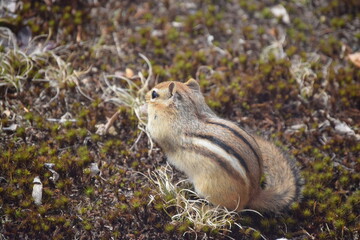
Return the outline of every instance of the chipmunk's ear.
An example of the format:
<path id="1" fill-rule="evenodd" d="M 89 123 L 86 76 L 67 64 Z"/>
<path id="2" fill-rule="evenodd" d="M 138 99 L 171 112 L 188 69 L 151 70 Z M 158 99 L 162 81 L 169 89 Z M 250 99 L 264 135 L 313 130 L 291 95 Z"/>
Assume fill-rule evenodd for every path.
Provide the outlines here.
<path id="1" fill-rule="evenodd" d="M 170 97 L 172 97 L 174 95 L 175 91 L 175 83 L 173 82 L 172 81 L 169 85 L 168 90 L 169 88 Z"/>
<path id="2" fill-rule="evenodd" d="M 194 91 L 196 91 L 200 92 L 200 87 L 198 83 L 195 79 L 191 78 L 184 84 L 186 85 L 191 89 Z"/>

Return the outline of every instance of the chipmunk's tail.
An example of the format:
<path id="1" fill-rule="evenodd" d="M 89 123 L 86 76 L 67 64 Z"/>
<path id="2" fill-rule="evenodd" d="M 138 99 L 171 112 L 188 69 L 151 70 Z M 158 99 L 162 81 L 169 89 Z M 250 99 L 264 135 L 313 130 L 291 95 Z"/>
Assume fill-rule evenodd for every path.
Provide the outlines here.
<path id="1" fill-rule="evenodd" d="M 253 199 L 249 203 L 248 207 L 260 210 L 265 210 L 274 212 L 278 212 L 289 207 L 293 202 L 298 201 L 301 197 L 302 179 L 300 178 L 298 169 L 295 165 L 295 161 L 287 157 L 273 144 L 259 137 L 255 137 L 263 157 L 263 163 L 265 178 L 265 188 L 260 191 L 258 195 L 255 195 Z"/>

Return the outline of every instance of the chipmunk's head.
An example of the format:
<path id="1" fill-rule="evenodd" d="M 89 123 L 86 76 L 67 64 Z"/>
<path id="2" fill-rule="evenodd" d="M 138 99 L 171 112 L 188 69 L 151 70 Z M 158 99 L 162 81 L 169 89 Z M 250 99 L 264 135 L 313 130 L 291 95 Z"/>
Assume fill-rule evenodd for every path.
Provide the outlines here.
<path id="1" fill-rule="evenodd" d="M 156 113 L 165 113 L 168 117 L 179 114 L 188 116 L 192 115 L 196 117 L 200 117 L 207 114 L 213 114 L 205 102 L 203 95 L 201 94 L 200 87 L 196 80 L 190 79 L 185 83 L 174 81 L 169 81 L 161 83 L 157 85 L 151 90 L 146 94 L 147 110 L 149 118 L 151 116 L 156 117 Z"/>
<path id="2" fill-rule="evenodd" d="M 207 116 L 213 114 L 209 107 L 207 106 L 201 93 L 199 84 L 193 79 L 191 79 L 184 83 L 173 81 L 169 81 L 158 84 L 146 94 L 146 99 L 147 105 L 146 109 L 148 117 L 148 128 L 155 141 L 160 138 L 159 134 L 164 134 L 173 129 L 177 128 L 179 129 L 192 122 L 196 121 L 198 118 Z"/>

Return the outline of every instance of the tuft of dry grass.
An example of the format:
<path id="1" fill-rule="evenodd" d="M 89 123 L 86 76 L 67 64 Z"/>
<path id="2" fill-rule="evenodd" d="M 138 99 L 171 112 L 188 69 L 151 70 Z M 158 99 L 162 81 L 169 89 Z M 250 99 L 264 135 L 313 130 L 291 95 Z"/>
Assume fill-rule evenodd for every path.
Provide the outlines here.
<path id="1" fill-rule="evenodd" d="M 56 55 L 54 51 L 49 51 L 47 55 L 48 61 L 53 62 L 43 69 L 38 72 L 44 75 L 44 79 L 37 81 L 42 81 L 49 82 L 51 87 L 54 87 L 56 90 L 56 95 L 50 100 L 48 104 L 55 100 L 58 96 L 61 88 L 63 84 L 75 85 L 80 94 L 87 98 L 89 100 L 94 100 L 82 91 L 80 87 L 80 81 L 81 76 L 86 75 L 90 70 L 90 66 L 87 70 L 81 71 L 77 71 L 72 68 L 70 63 L 65 62 L 62 58 Z"/>
<path id="2" fill-rule="evenodd" d="M 297 83 L 299 87 L 301 97 L 306 98 L 310 98 L 313 94 L 313 87 L 315 80 L 317 77 L 316 73 L 311 69 L 311 64 L 318 61 L 319 57 L 317 54 L 312 54 L 309 59 L 308 61 L 304 62 L 298 59 L 293 59 L 291 63 L 290 70 L 290 72 Z"/>
<path id="3" fill-rule="evenodd" d="M 181 180 L 175 183 L 174 183 L 174 175 L 172 167 L 168 165 L 162 166 L 154 171 L 149 170 L 148 175 L 144 175 L 155 188 L 154 195 L 150 195 L 149 205 L 156 199 L 156 196 L 160 196 L 163 202 L 164 210 L 172 219 L 173 223 L 182 223 L 186 222 L 191 223 L 188 232 L 195 233 L 207 228 L 223 233 L 231 232 L 232 225 L 236 225 L 241 229 L 244 227 L 235 221 L 239 219 L 239 213 L 235 211 L 229 210 L 224 207 L 218 206 L 214 206 L 207 200 L 198 195 L 195 191 L 191 190 L 191 183 L 186 180 Z M 171 214 L 167 211 L 172 208 L 175 208 L 176 214 Z M 252 210 L 242 210 L 245 211 L 254 211 Z"/>
<path id="4" fill-rule="evenodd" d="M 19 48 L 17 44 L 16 38 L 10 29 L 4 27 L 0 27 L 0 45 L 3 49 L 0 52 L 0 87 L 6 87 L 6 89 L 13 87 L 18 92 L 23 92 L 23 86 L 30 73 L 33 68 L 33 61 L 31 57 L 24 51 Z"/>
<path id="5" fill-rule="evenodd" d="M 106 85 L 102 98 L 107 102 L 112 102 L 120 106 L 124 106 L 130 108 L 135 114 L 138 120 L 138 127 L 141 131 L 134 144 L 133 147 L 137 144 L 143 133 L 145 133 L 148 137 L 150 146 L 149 155 L 153 148 L 153 143 L 148 132 L 146 128 L 146 118 L 145 120 L 141 113 L 141 108 L 145 103 L 145 97 L 146 93 L 150 90 L 150 83 L 153 77 L 152 70 L 152 66 L 148 58 L 142 54 L 138 55 L 147 63 L 148 67 L 148 75 L 146 79 L 142 73 L 143 72 L 138 72 L 138 74 L 133 76 L 130 78 L 123 75 L 103 75 L 103 78 Z M 135 79 L 140 79 L 140 84 L 135 84 Z M 114 80 L 118 80 L 117 84 Z"/>
<path id="6" fill-rule="evenodd" d="M 31 40 L 27 46 L 21 48 L 19 47 L 15 36 L 11 30 L 5 27 L 0 27 L 0 45 L 3 49 L 0 53 L 0 87 L 5 87 L 7 92 L 9 88 L 14 88 L 18 92 L 24 92 L 24 86 L 29 79 L 34 82 L 40 82 L 49 83 L 50 87 L 56 88 L 56 94 L 46 105 L 57 99 L 61 88 L 65 85 L 75 85 L 80 94 L 90 100 L 93 100 L 81 90 L 79 78 L 88 73 L 90 68 L 84 71 L 77 71 L 72 68 L 71 64 L 65 61 L 59 56 L 57 55 L 56 50 L 49 41 L 51 34 L 38 36 Z M 45 41 L 40 41 L 40 39 L 45 39 Z"/>
<path id="7" fill-rule="evenodd" d="M 260 61 L 261 60 L 268 63 L 271 58 L 271 57 L 275 57 L 275 59 L 282 59 L 286 57 L 287 57 L 283 47 L 285 42 L 286 37 L 285 34 L 282 34 L 279 38 L 281 39 L 273 41 L 269 46 L 268 46 L 263 49 L 262 50 L 260 57 Z"/>

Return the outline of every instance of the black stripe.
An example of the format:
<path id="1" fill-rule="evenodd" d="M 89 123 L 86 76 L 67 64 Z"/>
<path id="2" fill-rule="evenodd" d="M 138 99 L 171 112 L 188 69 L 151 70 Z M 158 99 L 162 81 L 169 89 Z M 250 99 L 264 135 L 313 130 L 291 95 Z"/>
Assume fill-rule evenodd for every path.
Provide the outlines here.
<path id="1" fill-rule="evenodd" d="M 248 172 L 249 174 L 249 170 L 247 165 L 244 159 L 231 147 L 223 142 L 219 139 L 213 136 L 209 135 L 197 134 L 193 134 L 192 136 L 204 139 L 206 139 L 222 148 L 223 149 L 228 153 L 235 156 L 240 162 L 240 163 L 245 169 L 247 174 Z"/>
<path id="2" fill-rule="evenodd" d="M 198 111 L 198 109 L 197 105 L 193 99 L 192 100 L 191 96 L 188 96 L 189 101 L 190 100 L 192 107 L 196 108 L 195 109 L 195 113 L 199 120 L 201 120 L 205 118 L 205 116 Z"/>
<path id="3" fill-rule="evenodd" d="M 241 178 L 243 180 L 237 171 L 225 160 L 220 156 L 209 151 L 203 148 L 199 147 L 193 148 L 195 147 L 191 147 L 189 148 L 184 148 L 185 151 L 190 151 L 195 152 L 195 153 L 213 160 L 222 168 L 226 171 L 224 172 L 230 173 L 233 177 L 237 179 Z"/>
<path id="4" fill-rule="evenodd" d="M 177 91 L 175 95 L 176 95 L 177 100 L 181 101 L 183 98 L 183 96 L 178 92 Z"/>
<path id="5" fill-rule="evenodd" d="M 238 132 L 230 127 L 224 124 L 215 122 L 207 121 L 207 123 L 217 125 L 227 129 L 233 133 L 233 134 L 239 138 L 251 149 L 253 153 L 256 157 L 259 165 L 260 166 L 262 165 L 261 162 L 260 158 L 257 152 L 253 147 L 251 143 L 243 136 Z M 251 135 L 250 135 L 244 130 L 248 135 L 252 137 Z M 254 141 L 256 142 L 255 139 Z"/>

